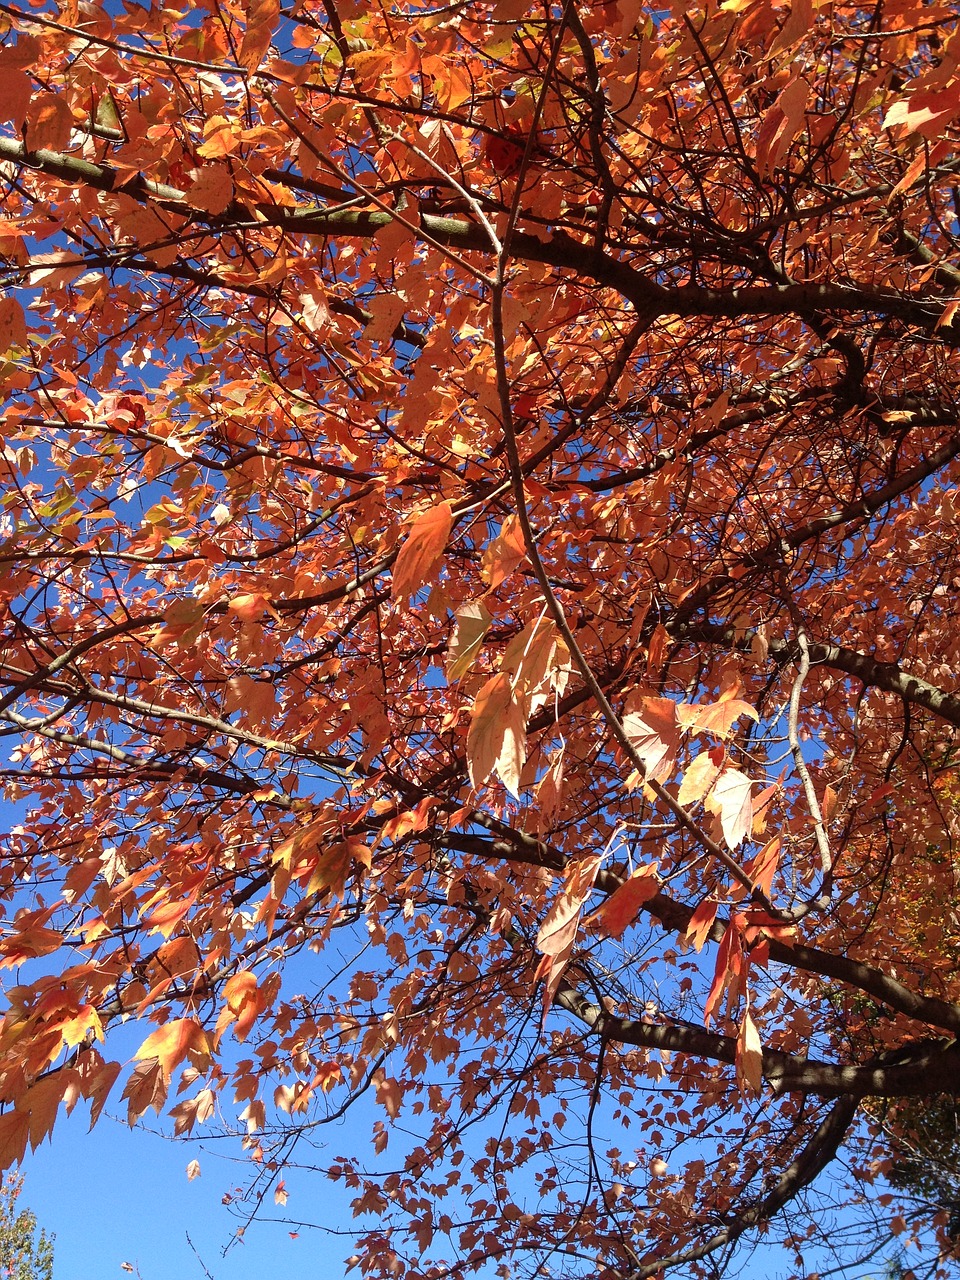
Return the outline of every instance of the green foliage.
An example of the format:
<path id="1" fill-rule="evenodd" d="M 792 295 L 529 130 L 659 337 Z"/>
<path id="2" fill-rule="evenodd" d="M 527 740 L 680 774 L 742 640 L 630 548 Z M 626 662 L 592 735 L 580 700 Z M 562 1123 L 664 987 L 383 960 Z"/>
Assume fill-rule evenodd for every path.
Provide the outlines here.
<path id="1" fill-rule="evenodd" d="M 11 1175 L 4 1181 L 0 1194 L 0 1280 L 53 1280 L 53 1238 L 41 1230 L 38 1237 L 36 1216 L 26 1208 L 18 1212 L 16 1206 L 22 1187 L 22 1179 Z"/>
<path id="2" fill-rule="evenodd" d="M 950 1214 L 945 1229 L 947 1239 L 960 1244 L 960 1098 L 946 1095 L 939 1099 L 901 1104 L 895 1113 L 895 1126 L 887 1129 L 896 1159 L 887 1177 L 892 1186 L 908 1193 L 935 1209 Z"/>

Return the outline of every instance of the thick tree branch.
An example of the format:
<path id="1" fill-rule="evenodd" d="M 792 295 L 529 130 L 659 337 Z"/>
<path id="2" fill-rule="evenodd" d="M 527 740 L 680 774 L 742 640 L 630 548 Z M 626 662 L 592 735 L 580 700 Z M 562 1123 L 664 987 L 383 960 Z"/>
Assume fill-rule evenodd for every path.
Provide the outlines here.
<path id="1" fill-rule="evenodd" d="M 960 1072 L 960 1047 L 954 1042 L 927 1040 L 908 1045 L 897 1054 L 862 1064 L 842 1065 L 803 1058 L 765 1047 L 762 1056 L 762 1076 L 777 1094 L 797 1091 L 824 1097 L 846 1097 L 857 1099 L 872 1096 L 893 1098 L 929 1095 L 953 1089 Z M 686 1025 L 652 1024 L 610 1014 L 568 985 L 559 991 L 555 1002 L 608 1040 L 650 1050 L 680 1053 L 731 1066 L 736 1062 L 737 1038 Z"/>
<path id="2" fill-rule="evenodd" d="M 891 289 L 823 283 L 748 285 L 726 289 L 661 285 L 626 262 L 612 258 L 595 246 L 587 246 L 561 230 L 544 239 L 516 230 L 510 239 L 510 256 L 566 269 L 617 291 L 643 313 L 659 316 L 739 318 L 745 316 L 807 315 L 812 311 L 868 314 L 897 319 L 931 333 L 951 345 L 960 340 L 958 325 L 938 325 L 943 315 L 943 299 L 932 302 Z M 44 148 L 32 151 L 18 140 L 0 137 L 0 157 L 60 181 L 123 194 L 145 203 L 153 202 L 204 226 L 236 230 L 268 224 L 293 234 L 370 238 L 394 221 L 393 215 L 382 210 L 328 209 L 318 205 L 293 208 L 263 202 L 254 209 L 233 204 L 216 216 L 191 205 L 187 193 L 139 175 L 125 180 L 112 167 Z M 452 250 L 491 253 L 490 237 L 479 223 L 422 213 L 419 224 L 427 238 Z"/>
<path id="3" fill-rule="evenodd" d="M 829 667 L 855 677 L 866 686 L 883 690 L 924 708 L 954 726 L 960 727 L 960 694 L 944 690 L 915 675 L 903 671 L 898 664 L 882 662 L 870 656 L 835 644 L 810 641 L 809 647 L 810 664 Z M 688 623 L 681 620 L 669 620 L 666 624 L 667 631 L 676 638 L 749 651 L 755 631 L 737 632 L 733 627 L 707 623 Z M 769 655 L 780 665 L 793 661 L 797 652 L 796 642 L 786 639 L 767 639 Z"/>

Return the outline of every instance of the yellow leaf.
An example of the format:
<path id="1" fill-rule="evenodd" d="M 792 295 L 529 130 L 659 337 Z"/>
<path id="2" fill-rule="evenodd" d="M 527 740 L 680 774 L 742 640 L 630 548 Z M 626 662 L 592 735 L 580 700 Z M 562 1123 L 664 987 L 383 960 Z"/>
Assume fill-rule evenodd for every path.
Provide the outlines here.
<path id="1" fill-rule="evenodd" d="M 492 616 L 481 601 L 473 601 L 463 606 L 456 614 L 456 625 L 453 636 L 448 647 L 447 680 L 452 683 L 462 678 L 469 670 L 478 654 L 484 637 L 492 620 Z"/>
<path id="2" fill-rule="evenodd" d="M 697 756 L 685 771 L 677 797 L 678 803 L 685 806 L 697 803 L 707 794 L 720 773 L 724 754 L 722 748 L 716 748 Z"/>
<path id="3" fill-rule="evenodd" d="M 743 1092 L 760 1093 L 763 1081 L 762 1064 L 762 1046 L 758 1031 L 750 1013 L 745 1011 L 737 1039 L 736 1056 L 736 1069 L 738 1081 Z"/>

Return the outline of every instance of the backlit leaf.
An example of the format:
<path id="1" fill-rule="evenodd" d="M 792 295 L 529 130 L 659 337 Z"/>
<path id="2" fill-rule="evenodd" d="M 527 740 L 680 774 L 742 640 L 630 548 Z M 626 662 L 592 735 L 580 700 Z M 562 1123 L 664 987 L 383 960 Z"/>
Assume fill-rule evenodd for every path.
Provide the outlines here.
<path id="1" fill-rule="evenodd" d="M 444 551 L 453 526 L 453 512 L 449 503 L 444 501 L 430 508 L 416 519 L 411 526 L 406 539 L 400 548 L 393 565 L 392 595 L 393 601 L 404 602 L 432 577 L 442 562 Z"/>

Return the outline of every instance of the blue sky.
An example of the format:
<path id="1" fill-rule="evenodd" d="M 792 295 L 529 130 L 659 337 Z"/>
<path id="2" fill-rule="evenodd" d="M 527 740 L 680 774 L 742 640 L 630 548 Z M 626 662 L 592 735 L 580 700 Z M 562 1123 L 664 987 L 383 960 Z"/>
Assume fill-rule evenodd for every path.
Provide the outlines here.
<path id="1" fill-rule="evenodd" d="M 238 1143 L 218 1142 L 172 1141 L 140 1128 L 131 1131 L 124 1120 L 106 1113 L 92 1132 L 87 1133 L 87 1118 L 79 1108 L 70 1119 L 60 1117 L 53 1139 L 27 1158 L 23 1169 L 25 1180 L 19 1206 L 33 1209 L 43 1229 L 56 1234 L 54 1280 L 124 1280 L 124 1262 L 136 1267 L 143 1280 L 205 1280 L 204 1267 L 215 1280 L 256 1280 L 283 1274 L 342 1275 L 343 1261 L 352 1251 L 348 1239 L 331 1240 L 319 1231 L 302 1231 L 291 1240 L 291 1227 L 278 1222 L 257 1222 L 246 1230 L 242 1242 L 230 1243 L 239 1221 L 221 1201 L 242 1179 L 247 1167 L 226 1157 L 239 1155 Z M 349 1224 L 352 1219 L 337 1185 L 315 1174 L 286 1179 L 292 1194 L 286 1212 L 313 1220 Z M 189 1181 L 185 1169 L 190 1160 L 199 1159 L 202 1176 Z"/>

